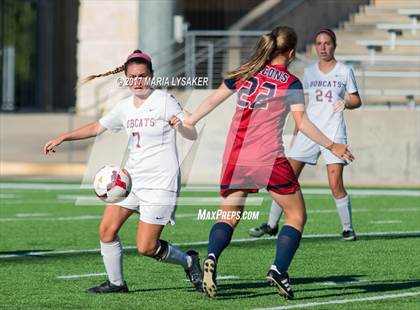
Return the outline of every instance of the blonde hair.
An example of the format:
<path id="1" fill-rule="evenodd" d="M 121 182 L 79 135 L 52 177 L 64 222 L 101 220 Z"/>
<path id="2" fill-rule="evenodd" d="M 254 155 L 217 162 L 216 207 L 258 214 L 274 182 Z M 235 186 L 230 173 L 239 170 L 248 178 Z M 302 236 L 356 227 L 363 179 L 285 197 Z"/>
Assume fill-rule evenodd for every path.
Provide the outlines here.
<path id="1" fill-rule="evenodd" d="M 254 50 L 254 52 L 248 60 L 237 69 L 229 72 L 224 76 L 228 79 L 241 80 L 247 80 L 251 77 L 267 64 L 271 59 L 278 55 L 289 51 L 296 48 L 297 42 L 297 36 L 293 28 L 285 26 L 278 26 L 269 33 L 261 36 Z"/>

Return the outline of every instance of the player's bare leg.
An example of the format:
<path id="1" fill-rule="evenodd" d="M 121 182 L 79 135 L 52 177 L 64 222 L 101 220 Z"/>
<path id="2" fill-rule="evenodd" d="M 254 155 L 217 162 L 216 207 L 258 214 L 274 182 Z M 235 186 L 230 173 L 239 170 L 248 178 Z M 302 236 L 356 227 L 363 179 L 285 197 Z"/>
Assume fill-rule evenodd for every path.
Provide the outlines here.
<path id="1" fill-rule="evenodd" d="M 282 207 L 280 206 L 273 200 L 270 208 L 269 215 L 267 223 L 263 223 L 260 227 L 251 228 L 249 231 L 250 236 L 255 237 L 260 237 L 266 234 L 273 236 L 278 233 L 278 223 L 282 215 L 283 211 Z M 306 163 L 291 159 L 288 159 L 297 178 L 299 177 Z"/>
<path id="2" fill-rule="evenodd" d="M 267 274 L 266 278 L 270 285 L 275 286 L 281 295 L 288 299 L 293 299 L 294 295 L 290 286 L 289 277 L 287 271 L 299 245 L 304 226 L 306 222 L 306 213 L 305 206 L 302 194 L 299 189 L 296 193 L 287 195 L 281 195 L 272 191 L 270 193 L 274 201 L 283 207 L 283 210 L 286 216 L 286 220 L 278 236 L 277 242 L 276 257 L 274 262 Z"/>
<path id="3" fill-rule="evenodd" d="M 160 240 L 160 236 L 164 226 L 156 224 L 152 224 L 141 221 L 139 223 L 137 237 L 137 248 L 140 254 L 144 256 L 152 257 L 161 262 L 176 264 L 182 266 L 184 269 L 190 282 L 198 290 L 202 290 L 202 273 L 199 262 L 199 257 L 197 252 L 192 250 L 185 252 L 182 251 L 173 245 L 164 240 Z"/>
<path id="4" fill-rule="evenodd" d="M 346 191 L 344 187 L 343 178 L 343 169 L 344 165 L 340 164 L 327 164 L 327 169 L 329 185 L 333 195 L 340 220 L 342 226 L 343 234 L 342 232 L 343 240 L 352 241 L 356 240 L 356 236 L 353 228 L 352 219 L 352 214 L 350 198 Z"/>
<path id="5" fill-rule="evenodd" d="M 135 211 L 115 205 L 107 205 L 104 211 L 103 217 L 100 224 L 99 229 L 101 252 L 108 277 L 108 281 L 96 287 L 92 287 L 86 291 L 90 293 L 104 293 L 127 292 L 128 288 L 124 280 L 123 271 L 122 245 L 117 233 L 123 224 L 131 215 Z"/>
<path id="6" fill-rule="evenodd" d="M 217 295 L 217 284 L 216 280 L 217 276 L 217 261 L 223 250 L 229 245 L 234 229 L 238 224 L 241 219 L 236 216 L 226 216 L 229 214 L 233 215 L 242 214 L 244 207 L 245 198 L 247 197 L 247 193 L 242 191 L 237 190 L 231 192 L 227 197 L 223 199 L 220 208 L 222 214 L 218 217 L 217 222 L 212 228 L 209 235 L 208 256 L 204 262 L 203 285 L 203 290 L 211 299 Z"/>

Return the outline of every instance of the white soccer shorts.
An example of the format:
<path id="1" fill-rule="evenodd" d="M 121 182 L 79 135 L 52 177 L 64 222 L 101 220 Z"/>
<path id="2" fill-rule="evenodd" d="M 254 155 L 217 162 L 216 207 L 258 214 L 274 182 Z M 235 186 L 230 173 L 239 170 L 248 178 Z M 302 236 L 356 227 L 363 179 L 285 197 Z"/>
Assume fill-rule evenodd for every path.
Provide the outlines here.
<path id="1" fill-rule="evenodd" d="M 175 222 L 175 214 L 177 203 L 177 192 L 158 189 L 138 189 L 136 190 L 132 190 L 128 197 L 121 202 L 116 204 L 117 205 L 135 211 L 139 213 L 139 219 L 144 222 L 151 224 L 164 225 L 170 223 L 174 226 Z"/>
<path id="2" fill-rule="evenodd" d="M 288 153 L 286 157 L 299 161 L 312 165 L 316 165 L 319 157 L 322 154 L 324 160 L 326 165 L 331 164 L 342 164 L 347 165 L 346 161 L 337 157 L 325 148 L 319 145 L 301 133 L 298 133 L 291 148 Z M 335 139 L 334 143 L 340 143 L 347 144 L 347 139 L 343 138 L 341 139 Z"/>

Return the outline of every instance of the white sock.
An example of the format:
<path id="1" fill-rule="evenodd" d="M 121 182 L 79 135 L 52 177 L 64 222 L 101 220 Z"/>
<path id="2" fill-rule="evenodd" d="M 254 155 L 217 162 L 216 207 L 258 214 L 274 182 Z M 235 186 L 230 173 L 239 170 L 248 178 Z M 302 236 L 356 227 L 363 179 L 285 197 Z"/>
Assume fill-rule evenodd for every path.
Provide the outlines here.
<path id="1" fill-rule="evenodd" d="M 192 257 L 187 254 L 171 244 L 168 243 L 168 251 L 166 255 L 160 260 L 163 262 L 170 263 L 180 265 L 184 267 L 184 269 L 190 269 L 192 265 Z"/>
<path id="2" fill-rule="evenodd" d="M 109 280 L 112 284 L 120 286 L 124 284 L 123 270 L 122 253 L 122 245 L 118 236 L 115 240 L 111 242 L 107 243 L 100 241 L 101 251 L 102 256 L 105 267 Z"/>
<path id="3" fill-rule="evenodd" d="M 336 206 L 342 226 L 343 230 L 353 230 L 352 223 L 352 217 L 351 204 L 350 200 L 349 195 L 346 195 L 346 196 L 340 199 L 335 199 Z"/>
<path id="4" fill-rule="evenodd" d="M 272 228 L 274 228 L 278 226 L 278 223 L 281 216 L 283 212 L 282 208 L 273 200 L 271 206 L 268 219 L 268 225 Z"/>

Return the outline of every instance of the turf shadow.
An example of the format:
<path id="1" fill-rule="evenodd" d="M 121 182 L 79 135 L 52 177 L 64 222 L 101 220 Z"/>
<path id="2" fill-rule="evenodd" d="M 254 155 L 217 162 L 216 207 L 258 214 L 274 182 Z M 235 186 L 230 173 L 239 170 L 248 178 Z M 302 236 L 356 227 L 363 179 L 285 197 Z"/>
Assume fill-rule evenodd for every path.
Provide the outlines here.
<path id="1" fill-rule="evenodd" d="M 306 300 L 333 297 L 346 296 L 366 294 L 377 293 L 382 293 L 399 292 L 411 289 L 420 288 L 420 278 L 415 280 L 401 281 L 398 282 L 394 281 L 380 281 L 372 282 L 361 284 L 342 285 L 332 286 L 325 287 L 317 289 L 304 289 L 303 292 L 320 291 L 340 291 L 340 293 L 331 293 L 320 295 L 299 298 L 297 299 Z"/>

